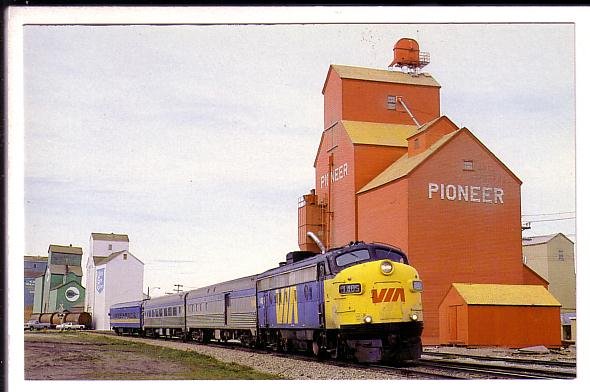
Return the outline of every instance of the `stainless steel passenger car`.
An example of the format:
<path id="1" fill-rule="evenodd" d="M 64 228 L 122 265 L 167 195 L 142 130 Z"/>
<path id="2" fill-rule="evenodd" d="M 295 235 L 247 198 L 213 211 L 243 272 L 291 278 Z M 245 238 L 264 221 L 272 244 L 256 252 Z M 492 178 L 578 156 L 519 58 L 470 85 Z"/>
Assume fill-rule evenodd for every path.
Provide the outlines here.
<path id="1" fill-rule="evenodd" d="M 174 336 L 184 338 L 185 334 L 185 305 L 184 298 L 187 293 L 177 293 L 144 301 L 144 334 L 151 337 L 166 336 Z"/>
<path id="2" fill-rule="evenodd" d="M 247 344 L 254 344 L 256 332 L 256 299 L 255 276 L 250 276 L 216 284 L 187 292 L 185 300 L 186 308 L 186 337 L 201 342 L 206 342 L 212 339 L 225 340 L 238 339 Z"/>

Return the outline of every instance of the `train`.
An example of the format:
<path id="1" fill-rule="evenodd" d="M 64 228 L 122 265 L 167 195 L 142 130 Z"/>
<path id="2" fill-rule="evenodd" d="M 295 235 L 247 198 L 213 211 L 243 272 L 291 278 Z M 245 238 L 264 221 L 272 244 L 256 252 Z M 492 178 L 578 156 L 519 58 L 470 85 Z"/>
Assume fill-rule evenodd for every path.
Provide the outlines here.
<path id="1" fill-rule="evenodd" d="M 204 343 L 214 340 L 223 341 L 236 340 L 247 346 L 268 348 L 284 352 L 295 350 L 309 351 L 318 357 L 352 359 L 361 362 L 402 362 L 420 358 L 422 351 L 421 335 L 423 330 L 422 292 L 423 284 L 416 269 L 411 266 L 405 253 L 397 247 L 380 243 L 352 242 L 348 245 L 316 253 L 305 251 L 290 252 L 279 266 L 261 273 L 192 290 L 150 299 L 144 299 L 111 305 L 109 314 L 111 329 L 116 333 L 155 338 L 162 337 L 174 337 Z"/>

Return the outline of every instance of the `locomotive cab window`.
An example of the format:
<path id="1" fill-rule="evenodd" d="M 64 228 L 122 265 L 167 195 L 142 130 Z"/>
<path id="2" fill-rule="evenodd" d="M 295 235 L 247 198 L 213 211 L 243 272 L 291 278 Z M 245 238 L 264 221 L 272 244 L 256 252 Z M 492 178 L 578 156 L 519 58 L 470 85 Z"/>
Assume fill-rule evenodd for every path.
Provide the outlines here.
<path id="1" fill-rule="evenodd" d="M 407 260 L 400 254 L 394 250 L 393 249 L 381 248 L 375 248 L 374 253 L 375 251 L 375 259 L 379 260 L 384 259 L 388 259 L 397 262 L 408 264 Z"/>
<path id="2" fill-rule="evenodd" d="M 336 265 L 340 267 L 351 264 L 371 259 L 368 249 L 358 249 L 340 255 L 336 257 L 335 262 L 336 260 Z"/>

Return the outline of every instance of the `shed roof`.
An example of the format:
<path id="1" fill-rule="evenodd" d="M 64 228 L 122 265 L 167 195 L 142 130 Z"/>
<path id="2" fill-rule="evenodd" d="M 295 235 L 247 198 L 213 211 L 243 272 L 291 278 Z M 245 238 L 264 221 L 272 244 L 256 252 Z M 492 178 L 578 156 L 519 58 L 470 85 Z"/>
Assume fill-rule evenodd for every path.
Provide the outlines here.
<path id="1" fill-rule="evenodd" d="M 424 151 L 410 157 L 407 153 L 400 158 L 378 175 L 366 185 L 357 192 L 358 194 L 380 186 L 405 176 L 417 167 L 428 158 L 436 151 L 453 137 L 462 130 L 458 130 L 447 134 L 446 134 Z"/>
<path id="2" fill-rule="evenodd" d="M 416 131 L 417 127 L 413 125 L 383 123 L 369 122 L 342 120 L 342 123 L 353 144 L 378 145 L 403 147 L 407 147 L 407 138 L 411 133 Z"/>
<path id="3" fill-rule="evenodd" d="M 467 304 L 474 305 L 511 305 L 515 306 L 519 305 L 534 306 L 562 306 L 549 291 L 542 286 L 538 285 L 518 285 L 496 284 L 479 284 L 453 283 L 452 285 Z"/>
<path id="4" fill-rule="evenodd" d="M 95 239 L 96 240 L 117 241 L 129 242 L 129 239 L 127 234 L 106 233 L 91 233 L 91 238 Z"/>
<path id="5" fill-rule="evenodd" d="M 67 246 L 59 245 L 50 245 L 49 248 L 49 252 L 60 253 L 71 254 L 82 255 L 82 248 L 80 247 Z"/>
<path id="6" fill-rule="evenodd" d="M 330 71 L 334 71 L 343 79 L 353 79 L 392 83 L 419 85 L 435 87 L 441 87 L 439 83 L 428 73 L 413 74 L 397 71 L 392 71 L 384 69 L 377 69 L 353 66 L 332 64 L 330 66 L 322 92 L 324 93 Z"/>

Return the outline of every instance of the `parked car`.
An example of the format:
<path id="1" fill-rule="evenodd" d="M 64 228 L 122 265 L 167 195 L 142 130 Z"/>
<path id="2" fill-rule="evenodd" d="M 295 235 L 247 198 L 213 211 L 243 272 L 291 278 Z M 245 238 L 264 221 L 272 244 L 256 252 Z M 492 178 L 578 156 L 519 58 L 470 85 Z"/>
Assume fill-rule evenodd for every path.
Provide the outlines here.
<path id="1" fill-rule="evenodd" d="M 72 322 L 66 322 L 56 326 L 56 329 L 59 330 L 63 331 L 66 330 L 81 330 L 85 328 L 85 326 L 80 324 L 76 324 Z"/>
<path id="2" fill-rule="evenodd" d="M 44 330 L 52 328 L 50 323 L 42 323 L 37 320 L 30 320 L 24 324 L 24 330 L 31 330 L 29 331 L 38 330 Z"/>

